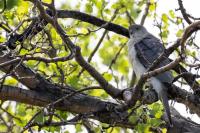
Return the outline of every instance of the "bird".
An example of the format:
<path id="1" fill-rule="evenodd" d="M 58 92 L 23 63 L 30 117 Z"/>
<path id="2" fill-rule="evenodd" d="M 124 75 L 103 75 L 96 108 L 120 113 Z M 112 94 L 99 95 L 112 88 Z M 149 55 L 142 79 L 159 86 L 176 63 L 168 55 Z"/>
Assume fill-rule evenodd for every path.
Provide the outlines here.
<path id="1" fill-rule="evenodd" d="M 165 49 L 163 44 L 162 44 L 160 40 L 150 33 L 147 30 L 144 26 L 136 24 L 129 26 L 129 32 L 130 38 L 128 42 L 128 56 L 131 64 L 138 80 L 147 70 L 158 57 L 163 53 Z M 171 126 L 172 124 L 171 115 L 168 100 L 168 92 L 167 94 L 168 89 L 167 85 L 170 85 L 174 79 L 172 74 L 171 71 L 166 71 L 166 72 L 158 74 L 157 76 L 151 77 L 148 81 L 148 82 L 157 93 L 158 94 L 158 98 L 162 101 L 167 117 L 168 121 L 167 121 L 170 125 Z M 159 68 L 166 65 L 170 63 L 170 62 L 169 58 L 165 57 L 164 58 L 161 62 L 160 62 L 156 68 Z"/>

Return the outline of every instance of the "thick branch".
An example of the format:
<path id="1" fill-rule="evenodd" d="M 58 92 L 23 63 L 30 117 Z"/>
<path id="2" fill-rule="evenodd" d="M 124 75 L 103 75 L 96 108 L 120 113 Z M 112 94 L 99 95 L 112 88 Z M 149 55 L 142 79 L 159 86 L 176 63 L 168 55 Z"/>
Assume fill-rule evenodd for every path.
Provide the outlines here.
<path id="1" fill-rule="evenodd" d="M 109 22 L 106 21 L 98 18 L 96 17 L 82 12 L 70 10 L 57 10 L 58 19 L 59 18 L 72 18 L 83 21 L 83 22 L 87 22 L 94 25 L 101 27 L 101 26 L 105 24 L 107 25 L 106 26 L 102 28 L 104 28 L 107 30 L 112 31 L 116 33 L 124 36 L 129 37 L 129 34 L 127 29 L 119 25 Z M 107 24 L 105 23 L 109 23 Z"/>
<path id="2" fill-rule="evenodd" d="M 170 90 L 169 93 L 171 97 L 171 98 L 180 103 L 183 103 L 185 106 L 189 108 L 191 113 L 196 113 L 200 118 L 200 96 L 196 95 L 186 91 L 187 90 L 181 89 L 178 87 L 174 85 L 173 85 Z"/>
<path id="3" fill-rule="evenodd" d="M 36 88 L 40 81 L 38 80 L 40 79 L 36 79 L 36 75 L 31 69 L 26 67 L 25 65 L 21 64 L 15 69 L 15 73 L 12 73 L 12 76 L 16 78 L 17 80 L 31 89 L 32 89 Z M 4 54 L 1 50 L 0 52 L 0 64 L 8 62 L 14 59 L 14 58 L 7 54 L 8 55 L 4 55 Z M 0 71 L 1 70 L 6 73 L 8 73 L 20 62 L 16 62 L 2 67 L 0 67 Z M 22 77 L 24 78 L 19 78 Z"/>
<path id="4" fill-rule="evenodd" d="M 78 94 L 72 96 L 68 99 L 66 99 L 63 101 L 54 105 L 54 108 L 59 110 L 68 111 L 74 113 L 85 114 L 89 113 L 90 114 L 94 114 L 92 118 L 109 124 L 113 124 L 115 122 L 116 126 L 120 126 L 124 127 L 131 128 L 133 125 L 127 121 L 122 121 L 119 115 L 124 115 L 125 112 L 116 112 L 115 109 L 117 110 L 117 105 L 113 103 L 102 101 L 96 98 L 85 95 L 86 94 L 76 93 Z M 3 86 L 2 90 L 0 92 L 0 99 L 3 100 L 11 100 L 19 102 L 36 106 L 40 106 L 45 107 L 50 103 L 54 101 L 59 98 L 51 94 L 45 92 L 43 93 L 39 93 L 35 91 L 22 89 L 20 88 L 8 86 Z M 108 116 L 110 117 L 108 119 L 107 115 Z"/>
<path id="5" fill-rule="evenodd" d="M 27 90 L 15 87 L 8 86 L 4 86 L 1 91 L 0 94 L 0 99 L 3 100 L 11 100 L 15 101 L 32 105 L 36 106 L 40 106 L 44 107 L 50 103 L 55 101 L 55 100 L 59 98 L 53 95 L 53 94 L 42 92 L 44 93 L 30 90 Z M 103 109 L 106 105 L 107 104 L 103 102 L 98 99 L 96 99 L 93 97 L 88 96 L 79 93 L 75 95 L 64 101 L 59 103 L 54 106 L 56 109 L 73 112 L 76 113 L 82 113 L 95 112 Z"/>
<path id="6" fill-rule="evenodd" d="M 200 115 L 200 96 L 194 94 L 186 91 L 186 90 L 180 88 L 174 85 L 170 86 L 169 87 L 168 94 L 169 99 L 170 99 L 183 104 L 188 108 L 190 109 L 191 113 L 196 113 L 199 117 Z M 142 100 L 145 104 L 151 104 L 157 101 L 158 100 L 156 92 L 153 90 L 147 90 L 149 91 L 145 91 L 143 95 Z"/>
<path id="7" fill-rule="evenodd" d="M 101 27 L 102 26 L 109 31 L 112 31 L 118 34 L 125 36 L 129 38 L 129 34 L 127 29 L 119 25 L 106 21 L 91 15 L 77 11 L 67 10 L 57 10 L 57 17 L 60 18 L 72 18 L 83 21 L 83 22 L 87 22 L 94 25 Z M 6 41 L 5 45 L 9 46 L 9 48 L 14 49 L 16 48 L 16 42 L 22 42 L 29 36 L 33 36 L 37 34 L 38 33 L 43 30 L 43 28 L 47 25 L 47 21 L 45 21 L 42 17 L 38 17 L 38 19 L 34 19 L 29 26 L 23 33 L 18 35 L 19 34 L 12 35 L 9 39 L 7 43 Z M 47 15 L 48 13 L 51 17 L 52 15 L 51 11 L 47 10 Z"/>
<path id="8" fill-rule="evenodd" d="M 184 54 L 185 50 L 185 43 L 187 40 L 195 31 L 200 30 L 200 21 L 198 21 L 193 23 L 192 23 L 186 28 L 180 41 L 181 49 L 181 53 Z"/>

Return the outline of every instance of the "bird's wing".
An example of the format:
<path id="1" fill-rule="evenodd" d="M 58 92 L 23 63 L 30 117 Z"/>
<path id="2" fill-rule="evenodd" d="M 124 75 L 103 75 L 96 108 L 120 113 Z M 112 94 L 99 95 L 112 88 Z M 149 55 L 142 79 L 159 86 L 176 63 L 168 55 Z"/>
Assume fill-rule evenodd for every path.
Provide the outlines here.
<path id="1" fill-rule="evenodd" d="M 144 38 L 139 42 L 134 45 L 137 52 L 137 56 L 139 60 L 144 66 L 145 68 L 149 68 L 154 61 L 161 55 L 165 48 L 157 38 L 150 34 Z M 171 83 L 173 79 L 173 77 L 170 71 L 169 71 L 162 73 L 156 76 L 161 82 Z M 157 67 L 158 68 L 166 65 L 170 63 L 170 60 L 167 58 L 165 58 L 165 59 L 161 61 Z"/>

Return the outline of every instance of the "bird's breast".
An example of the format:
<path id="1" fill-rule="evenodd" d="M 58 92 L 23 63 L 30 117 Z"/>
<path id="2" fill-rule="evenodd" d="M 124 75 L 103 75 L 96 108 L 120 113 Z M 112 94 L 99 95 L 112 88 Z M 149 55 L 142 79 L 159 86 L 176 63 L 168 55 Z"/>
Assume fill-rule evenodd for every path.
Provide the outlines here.
<path id="1" fill-rule="evenodd" d="M 146 70 L 144 66 L 142 65 L 137 56 L 137 52 L 133 44 L 133 42 L 131 42 L 131 39 L 128 43 L 128 53 L 129 59 L 133 67 L 133 69 L 135 73 L 137 78 L 139 78 L 142 74 L 146 72 Z"/>

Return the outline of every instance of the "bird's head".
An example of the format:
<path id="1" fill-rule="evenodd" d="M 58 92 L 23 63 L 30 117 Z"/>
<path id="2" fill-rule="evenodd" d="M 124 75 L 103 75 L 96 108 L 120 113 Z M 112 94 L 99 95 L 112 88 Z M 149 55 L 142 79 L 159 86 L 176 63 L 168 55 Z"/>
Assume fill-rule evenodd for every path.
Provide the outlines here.
<path id="1" fill-rule="evenodd" d="M 148 33 L 148 32 L 145 27 L 144 27 L 141 25 L 133 24 L 135 25 L 131 25 L 129 28 L 129 32 L 130 38 L 137 39 L 135 40 L 145 37 Z"/>

